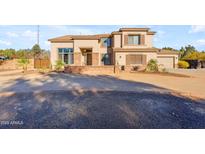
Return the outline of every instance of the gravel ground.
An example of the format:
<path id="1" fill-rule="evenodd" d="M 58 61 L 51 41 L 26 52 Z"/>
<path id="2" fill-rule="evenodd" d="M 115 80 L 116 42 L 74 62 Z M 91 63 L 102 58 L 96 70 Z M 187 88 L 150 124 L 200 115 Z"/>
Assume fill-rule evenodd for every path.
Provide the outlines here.
<path id="1" fill-rule="evenodd" d="M 57 74 L 54 73 L 46 75 L 17 77 L 18 78 L 12 80 L 12 76 L 4 76 L 4 80 L 1 80 L 0 95 L 0 128 L 84 128 L 205 128 L 205 100 L 193 100 L 177 95 L 172 94 L 170 90 L 158 87 L 151 84 L 122 80 L 106 76 L 100 76 L 92 77 L 79 75 Z"/>
<path id="2" fill-rule="evenodd" d="M 21 93 L 15 94 L 9 97 L 3 97 L 0 101 L 1 108 L 0 113 L 0 117 L 1 121 L 17 122 L 13 124 L 1 124 L 0 128 L 205 128 L 205 102 L 199 102 L 188 99 L 167 94 L 160 94 L 156 92 L 122 92 L 118 91 L 96 92 L 86 91 L 82 92 L 76 91 L 46 91 L 48 92 L 34 93 Z"/>

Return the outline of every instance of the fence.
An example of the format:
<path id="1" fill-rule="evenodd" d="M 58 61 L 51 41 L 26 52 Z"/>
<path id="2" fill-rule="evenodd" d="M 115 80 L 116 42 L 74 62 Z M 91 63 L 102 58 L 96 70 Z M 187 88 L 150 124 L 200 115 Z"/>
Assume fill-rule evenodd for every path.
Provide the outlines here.
<path id="1" fill-rule="evenodd" d="M 34 68 L 40 69 L 43 68 L 50 68 L 50 60 L 48 59 L 34 59 Z"/>
<path id="2" fill-rule="evenodd" d="M 22 65 L 21 67 L 18 62 L 20 60 L 18 59 L 13 59 L 11 60 L 5 60 L 0 62 L 1 63 L 0 66 L 0 70 L 11 70 L 22 69 Z M 29 63 L 27 67 L 28 70 L 30 70 L 34 69 L 34 59 L 29 59 Z"/>

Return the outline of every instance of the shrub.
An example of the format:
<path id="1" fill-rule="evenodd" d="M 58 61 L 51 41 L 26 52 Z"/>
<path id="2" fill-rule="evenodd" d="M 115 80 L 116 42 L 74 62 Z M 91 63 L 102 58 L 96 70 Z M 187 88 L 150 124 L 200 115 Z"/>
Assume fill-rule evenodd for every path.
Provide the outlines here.
<path id="1" fill-rule="evenodd" d="M 167 73 L 168 72 L 166 68 L 164 68 L 163 67 L 162 72 Z"/>
<path id="2" fill-rule="evenodd" d="M 63 64 L 62 60 L 57 60 L 56 63 L 55 68 L 57 71 L 61 71 L 64 67 L 64 62 Z"/>
<path id="3" fill-rule="evenodd" d="M 178 63 L 178 67 L 181 68 L 188 68 L 189 67 L 189 63 L 185 61 L 179 61 Z"/>
<path id="4" fill-rule="evenodd" d="M 0 60 L 0 65 L 2 65 L 4 61 L 2 60 Z"/>
<path id="5" fill-rule="evenodd" d="M 27 69 L 27 65 L 29 64 L 29 59 L 23 58 L 22 58 L 18 60 L 19 65 L 22 66 L 23 70 L 23 74 Z"/>
<path id="6" fill-rule="evenodd" d="M 158 67 L 157 60 L 153 59 L 149 60 L 149 61 L 147 65 L 146 70 L 146 71 L 151 72 L 158 72 Z"/>

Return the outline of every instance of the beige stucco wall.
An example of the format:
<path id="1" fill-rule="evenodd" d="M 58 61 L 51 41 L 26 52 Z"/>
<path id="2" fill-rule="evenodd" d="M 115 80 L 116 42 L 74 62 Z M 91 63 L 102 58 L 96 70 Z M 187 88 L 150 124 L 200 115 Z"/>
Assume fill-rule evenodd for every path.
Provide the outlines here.
<path id="1" fill-rule="evenodd" d="M 147 58 L 146 59 L 147 63 L 150 59 L 157 59 L 157 53 L 153 52 L 118 52 L 117 54 L 116 52 L 115 61 L 116 65 L 126 65 L 126 55 L 130 54 L 134 54 L 138 55 L 136 54 L 142 55 L 146 55 Z"/>
<path id="2" fill-rule="evenodd" d="M 113 44 L 114 48 L 120 48 L 121 46 L 121 35 L 115 35 L 113 36 L 114 40 Z"/>
<path id="3" fill-rule="evenodd" d="M 152 48 L 153 46 L 153 36 L 155 35 L 146 35 L 145 38 L 145 43 L 148 48 Z"/>
<path id="4" fill-rule="evenodd" d="M 101 54 L 102 53 L 106 53 L 112 50 L 110 49 L 112 48 L 100 47 L 99 48 L 99 53 Z"/>
<path id="5" fill-rule="evenodd" d="M 120 48 L 122 45 L 122 48 L 149 48 L 153 47 L 153 35 L 147 35 L 147 33 L 145 32 L 122 32 L 122 34 L 116 34 L 112 37 L 114 37 L 114 48 Z M 126 45 L 124 43 L 124 36 L 129 34 L 144 35 L 145 37 L 145 45 L 132 46 Z"/>
<path id="6" fill-rule="evenodd" d="M 72 48 L 74 49 L 74 53 L 81 53 L 80 47 L 81 48 L 92 48 L 92 52 L 95 53 L 99 53 L 99 64 L 97 65 L 101 65 L 101 55 L 104 53 L 110 52 L 113 50 L 109 48 L 104 48 L 100 46 L 100 42 L 97 40 L 74 40 L 74 42 L 68 43 L 51 43 L 51 64 L 54 65 L 55 65 L 56 60 L 58 60 L 58 48 Z M 150 48 L 152 47 L 152 43 L 153 35 L 147 35 L 146 32 L 122 32 L 122 36 L 121 34 L 116 34 L 112 37 L 114 37 L 114 48 L 120 48 L 122 45 L 122 48 Z M 128 35 L 126 34 L 134 34 L 145 35 L 145 45 L 134 46 L 124 45 L 124 35 Z M 133 54 L 133 52 L 121 53 L 121 52 L 116 54 L 116 62 L 117 64 L 117 60 L 121 65 L 125 65 L 125 59 L 126 59 L 125 55 L 128 54 Z M 157 57 L 156 53 L 152 52 L 136 52 L 136 54 L 142 54 L 147 55 L 147 61 L 148 61 L 153 58 L 153 59 L 157 59 Z M 84 63 L 84 59 L 82 55 L 81 56 L 81 65 L 85 64 Z M 119 58 L 120 55 L 123 58 Z M 177 63 L 178 61 L 179 60 L 174 61 Z"/>
<path id="7" fill-rule="evenodd" d="M 50 54 L 51 58 L 51 63 L 52 67 L 53 67 L 58 59 L 58 48 L 73 48 L 73 43 L 51 43 L 51 56 Z"/>
<path id="8" fill-rule="evenodd" d="M 93 51 L 91 52 L 95 53 L 102 52 L 102 53 L 106 53 L 107 49 L 105 48 L 100 49 L 100 43 L 99 45 L 98 40 L 74 40 L 74 42 L 70 43 L 51 43 L 51 63 L 54 67 L 56 60 L 58 60 L 58 48 L 72 48 L 74 49 L 74 53 L 77 52 L 81 52 L 80 49 L 82 47 L 87 47 L 92 48 Z M 82 54 L 81 56 L 81 65 L 85 64 L 84 63 L 84 60 Z M 100 65 L 100 60 L 99 63 Z M 100 57 L 100 54 L 99 55 Z"/>
<path id="9" fill-rule="evenodd" d="M 105 52 L 105 50 L 101 49 L 100 48 L 100 44 L 98 40 L 74 40 L 74 52 L 81 52 L 80 48 L 87 48 L 85 47 L 90 48 L 92 48 L 92 52 L 94 53 Z M 85 60 L 83 56 L 81 54 L 81 65 L 84 65 L 85 62 L 83 61 Z M 98 58 L 99 59 L 100 57 L 100 53 Z M 99 60 L 99 64 L 100 66 L 100 62 Z"/>
<path id="10" fill-rule="evenodd" d="M 153 52 L 118 52 L 117 54 L 116 52 L 115 61 L 116 65 L 126 65 L 126 55 L 131 54 L 135 54 L 146 55 L 147 58 L 146 59 L 147 64 L 149 60 L 154 59 L 158 60 L 160 65 L 163 65 L 168 68 L 174 68 L 170 65 L 173 63 L 174 63 L 176 69 L 178 62 L 178 55 L 172 54 L 158 55 L 157 53 Z M 166 61 L 167 56 L 168 57 L 170 57 L 172 61 L 172 63 L 170 63 L 170 59 Z M 157 57 L 164 58 L 164 60 L 159 60 L 159 58 Z"/>
<path id="11" fill-rule="evenodd" d="M 145 32 L 122 32 L 122 48 L 148 48 L 152 47 L 152 40 L 153 36 L 151 35 L 147 35 L 147 33 Z M 131 45 L 133 46 L 125 45 L 124 42 L 124 36 L 129 34 L 144 35 L 145 37 L 145 45 L 137 45 L 135 46 Z"/>
<path id="12" fill-rule="evenodd" d="M 99 52 L 99 45 L 98 40 L 74 40 L 74 52 L 81 52 L 80 48 L 83 47 L 87 47 L 92 48 L 92 52 L 96 53 Z"/>

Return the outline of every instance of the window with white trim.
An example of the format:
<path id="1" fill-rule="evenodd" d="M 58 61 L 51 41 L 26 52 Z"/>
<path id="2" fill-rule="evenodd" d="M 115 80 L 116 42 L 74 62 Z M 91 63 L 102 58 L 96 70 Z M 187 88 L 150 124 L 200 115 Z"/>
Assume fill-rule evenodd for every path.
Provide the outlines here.
<path id="1" fill-rule="evenodd" d="M 128 34 L 128 44 L 133 45 L 139 45 L 140 43 L 140 36 L 138 35 L 131 35 L 129 36 Z"/>
<path id="2" fill-rule="evenodd" d="M 74 63 L 73 56 L 73 48 L 58 48 L 58 57 L 61 61 L 62 59 L 62 63 L 63 62 L 66 64 L 73 64 Z"/>

